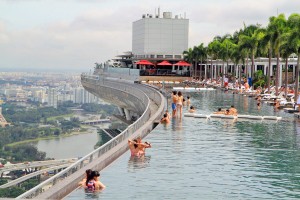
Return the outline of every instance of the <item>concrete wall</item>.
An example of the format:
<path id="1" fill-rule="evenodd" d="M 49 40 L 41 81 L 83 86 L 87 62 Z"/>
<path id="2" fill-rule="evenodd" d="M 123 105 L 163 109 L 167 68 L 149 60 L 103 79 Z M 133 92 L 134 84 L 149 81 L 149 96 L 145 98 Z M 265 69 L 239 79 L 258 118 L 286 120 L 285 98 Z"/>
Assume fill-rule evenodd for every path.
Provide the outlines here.
<path id="1" fill-rule="evenodd" d="M 83 87 L 93 94 L 106 101 L 113 104 L 126 109 L 131 110 L 140 115 L 144 112 L 145 108 L 145 104 L 140 100 L 136 97 L 129 92 L 131 91 L 121 91 L 113 88 L 105 87 L 101 87 L 100 85 L 96 85 L 92 83 L 82 81 L 82 83 Z"/>

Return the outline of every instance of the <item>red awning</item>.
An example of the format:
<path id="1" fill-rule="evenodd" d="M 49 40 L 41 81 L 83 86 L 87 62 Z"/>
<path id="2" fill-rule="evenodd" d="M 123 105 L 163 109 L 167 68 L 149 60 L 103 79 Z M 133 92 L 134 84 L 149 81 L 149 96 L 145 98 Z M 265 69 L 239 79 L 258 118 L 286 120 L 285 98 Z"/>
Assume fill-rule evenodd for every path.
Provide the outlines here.
<path id="1" fill-rule="evenodd" d="M 156 64 L 159 66 L 172 66 L 172 64 L 167 61 L 161 61 L 163 62 Z"/>
<path id="2" fill-rule="evenodd" d="M 180 61 L 176 63 L 173 65 L 182 66 L 190 66 L 192 65 L 184 61 Z"/>
<path id="3" fill-rule="evenodd" d="M 154 64 L 147 60 L 141 60 L 135 64 L 144 65 L 154 65 Z"/>

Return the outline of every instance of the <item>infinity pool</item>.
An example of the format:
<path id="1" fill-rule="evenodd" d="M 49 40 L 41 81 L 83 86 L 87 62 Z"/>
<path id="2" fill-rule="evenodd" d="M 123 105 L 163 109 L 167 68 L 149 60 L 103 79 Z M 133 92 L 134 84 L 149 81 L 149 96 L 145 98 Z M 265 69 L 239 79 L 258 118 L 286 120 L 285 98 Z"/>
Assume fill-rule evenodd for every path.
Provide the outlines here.
<path id="1" fill-rule="evenodd" d="M 240 114 L 266 115 L 273 115 L 282 116 L 283 120 L 278 122 L 270 121 L 254 121 L 246 120 L 242 121 L 224 120 L 210 120 L 195 118 L 174 118 L 169 126 L 160 125 L 147 136 L 146 140 L 152 143 L 153 149 L 148 149 L 145 158 L 130 158 L 130 152 L 126 153 L 108 167 L 101 172 L 101 180 L 108 187 L 102 193 L 88 194 L 81 189 L 75 191 L 65 198 L 68 199 L 229 199 L 300 199 L 300 124 L 290 114 L 286 114 L 282 111 L 274 111 L 273 107 L 263 104 L 260 110 L 256 107 L 255 99 L 220 91 L 208 91 L 199 93 L 190 94 L 192 103 L 197 109 L 197 113 L 210 114 L 219 107 L 226 108 L 233 104 L 237 107 Z"/>

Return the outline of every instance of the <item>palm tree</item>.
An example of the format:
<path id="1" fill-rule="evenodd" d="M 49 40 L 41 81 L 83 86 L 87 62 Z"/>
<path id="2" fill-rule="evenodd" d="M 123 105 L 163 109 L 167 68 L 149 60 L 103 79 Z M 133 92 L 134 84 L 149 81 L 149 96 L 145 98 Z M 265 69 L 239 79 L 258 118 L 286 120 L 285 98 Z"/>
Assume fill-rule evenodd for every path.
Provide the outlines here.
<path id="1" fill-rule="evenodd" d="M 240 35 L 239 42 L 241 47 L 244 48 L 248 49 L 251 55 L 251 63 L 252 61 L 251 69 L 251 73 L 250 75 L 252 79 L 254 72 L 254 58 L 257 52 L 258 43 L 261 41 L 264 36 L 264 35 L 263 31 L 258 27 L 260 26 L 255 26 L 251 25 L 249 29 L 249 27 L 246 27 L 246 29 L 243 34 Z"/>
<path id="2" fill-rule="evenodd" d="M 292 42 L 293 38 L 291 38 L 291 34 L 289 31 L 283 35 L 283 42 L 281 46 L 280 47 L 280 52 L 282 56 L 285 60 L 285 97 L 287 97 L 288 79 L 288 59 L 291 54 L 294 53 L 294 48 L 292 46 Z"/>
<path id="3" fill-rule="evenodd" d="M 203 61 L 207 59 L 207 48 L 203 46 L 205 45 L 202 43 L 197 47 L 198 53 L 198 57 L 200 61 L 200 75 L 199 80 L 201 80 L 202 74 L 202 67 Z M 206 78 L 205 79 L 206 81 Z"/>
<path id="4" fill-rule="evenodd" d="M 235 44 L 234 44 L 231 38 L 229 40 L 228 38 L 226 39 L 222 42 L 222 45 L 224 49 L 224 58 L 227 64 L 227 69 L 228 67 L 229 64 L 228 63 L 233 50 L 235 49 L 233 48 L 237 45 Z"/>
<path id="5" fill-rule="evenodd" d="M 217 66 L 218 62 L 217 64 L 217 60 L 220 54 L 221 43 L 220 42 L 218 39 L 214 39 L 211 43 L 209 43 L 208 47 L 208 51 L 211 58 L 211 67 L 212 65 L 212 59 L 216 59 L 216 69 L 218 72 Z"/>
<path id="6" fill-rule="evenodd" d="M 280 73 L 280 66 L 279 62 L 280 56 L 280 46 L 281 46 L 283 42 L 283 38 L 282 35 L 286 32 L 287 28 L 287 21 L 284 14 L 281 14 L 277 17 L 270 17 L 269 21 L 269 25 L 268 27 L 270 32 L 271 40 L 271 44 L 273 44 L 273 47 L 276 58 L 277 65 L 276 70 L 276 91 L 276 95 L 278 95 L 279 79 Z"/>
<path id="7" fill-rule="evenodd" d="M 213 49 L 212 50 L 212 45 L 210 42 L 207 47 L 207 54 L 210 59 L 210 77 L 212 81 L 213 77 L 213 59 L 215 59 L 215 55 Z"/>
<path id="8" fill-rule="evenodd" d="M 235 66 L 233 67 L 235 68 L 239 68 L 239 73 L 238 75 L 239 81 L 240 84 L 241 82 L 242 73 L 241 75 L 242 68 L 242 64 L 243 66 L 245 62 L 245 56 L 246 58 L 245 51 L 240 51 L 240 47 L 236 44 L 233 44 L 232 46 L 232 50 L 230 56 L 230 58 L 233 62 Z M 242 61 L 242 63 L 239 67 L 239 65 Z"/>
<path id="9" fill-rule="evenodd" d="M 264 36 L 260 42 L 259 45 L 259 49 L 262 55 L 263 54 L 267 54 L 269 59 L 268 60 L 267 77 L 267 84 L 268 92 L 270 92 L 270 87 L 271 73 L 270 73 L 272 66 L 271 62 L 272 58 L 272 43 L 271 36 L 270 32 L 268 28 L 262 29 L 263 33 L 264 31 Z"/>
<path id="10" fill-rule="evenodd" d="M 198 65 L 199 57 L 199 50 L 197 46 L 194 46 L 193 48 L 193 52 L 192 56 L 193 54 L 194 68 L 194 78 L 198 77 L 197 76 Z"/>
<path id="11" fill-rule="evenodd" d="M 193 49 L 189 48 L 188 50 L 183 52 L 184 60 L 190 63 L 194 62 L 193 61 Z M 192 76 L 192 73 L 189 75 Z"/>
<path id="12" fill-rule="evenodd" d="M 299 77 L 299 73 L 300 55 L 300 15 L 298 14 L 293 14 L 289 16 L 288 21 L 287 20 L 288 25 L 291 29 L 290 43 L 292 48 L 293 48 L 295 53 L 297 53 L 298 56 L 296 69 L 295 86 L 295 97 L 294 95 L 295 101 L 297 101 L 298 95 Z"/>

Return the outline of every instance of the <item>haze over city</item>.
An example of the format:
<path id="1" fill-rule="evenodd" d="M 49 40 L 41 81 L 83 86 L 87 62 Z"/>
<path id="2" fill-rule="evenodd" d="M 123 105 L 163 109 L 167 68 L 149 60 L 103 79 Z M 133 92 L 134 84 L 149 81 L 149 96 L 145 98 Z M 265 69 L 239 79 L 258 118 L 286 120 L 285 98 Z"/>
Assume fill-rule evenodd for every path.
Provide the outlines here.
<path id="1" fill-rule="evenodd" d="M 62 1 L 46 0 L 42 1 L 38 0 L 2 0 L 0 4 L 0 65 L 1 71 L 11 70 L 20 71 L 26 70 L 51 71 L 67 70 L 78 71 L 89 71 L 93 66 L 93 62 L 103 62 L 114 57 L 116 54 L 131 50 L 132 30 L 132 22 L 141 18 L 142 14 L 148 13 L 153 14 L 158 7 L 163 11 L 172 11 L 174 15 L 186 16 L 190 20 L 189 47 L 196 45 L 202 42 L 207 43 L 215 36 L 233 32 L 241 28 L 244 24 L 259 24 L 266 25 L 269 17 L 281 12 L 287 16 L 293 12 L 297 12 L 300 6 L 300 1 L 294 1 L 282 0 L 278 1 L 266 0 L 255 1 L 245 0 L 217 0 L 211 1 L 197 0 L 181 1 L 177 0 L 167 1 L 141 1 L 137 2 L 132 0 L 127 1 L 81 0 L 66 0 Z"/>

